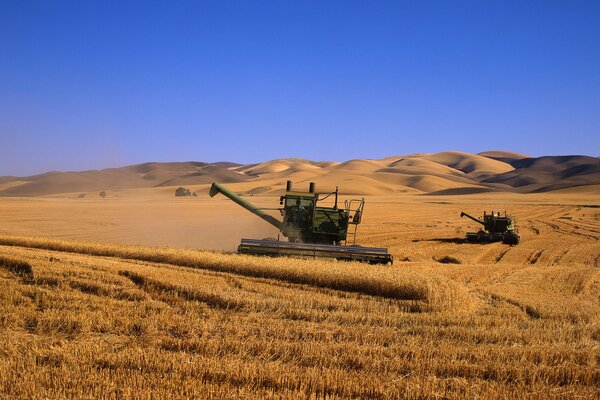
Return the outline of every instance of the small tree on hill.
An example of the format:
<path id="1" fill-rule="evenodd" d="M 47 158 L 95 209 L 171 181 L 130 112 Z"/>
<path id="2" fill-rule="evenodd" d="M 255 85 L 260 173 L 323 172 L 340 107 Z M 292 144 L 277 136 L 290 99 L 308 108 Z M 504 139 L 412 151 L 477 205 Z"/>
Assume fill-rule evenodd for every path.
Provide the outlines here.
<path id="1" fill-rule="evenodd" d="M 192 196 L 192 194 L 190 190 L 186 188 L 182 187 L 178 187 L 175 192 L 175 196 Z"/>
<path id="2" fill-rule="evenodd" d="M 105 198 L 107 195 L 108 194 L 104 191 L 101 191 L 99 194 L 100 197 Z"/>

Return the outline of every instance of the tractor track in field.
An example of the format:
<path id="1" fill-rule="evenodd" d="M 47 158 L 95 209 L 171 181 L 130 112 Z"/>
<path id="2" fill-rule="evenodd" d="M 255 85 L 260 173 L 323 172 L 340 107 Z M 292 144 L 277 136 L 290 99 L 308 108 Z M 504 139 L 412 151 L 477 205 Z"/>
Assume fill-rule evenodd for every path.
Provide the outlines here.
<path id="1" fill-rule="evenodd" d="M 560 223 L 566 224 L 578 229 L 583 229 L 590 232 L 596 233 L 600 233 L 600 230 L 598 224 L 596 223 L 584 220 L 563 220 L 561 219 Z"/>
<path id="2" fill-rule="evenodd" d="M 556 224 L 548 222 L 538 220 L 537 222 L 541 223 L 549 227 L 551 231 L 552 231 L 558 234 L 567 235 L 572 236 L 570 235 L 575 235 L 583 237 L 589 239 L 597 241 L 600 239 L 595 236 L 582 233 L 575 230 L 568 230 Z M 568 224 L 564 224 L 572 228 L 574 227 Z"/>
<path id="3" fill-rule="evenodd" d="M 595 229 L 590 228 L 584 225 L 583 226 L 573 222 L 569 222 L 561 221 L 559 223 L 567 226 L 573 229 L 572 232 L 573 233 L 577 235 L 584 236 L 590 238 L 594 240 L 599 240 L 597 235 L 593 235 L 596 234 L 600 234 L 600 231 Z M 584 231 L 592 233 L 591 235 L 584 233 L 580 231 Z"/>
<path id="4" fill-rule="evenodd" d="M 550 231 L 558 233 L 562 233 L 557 225 L 541 220 L 536 220 L 538 219 L 534 220 L 537 223 L 547 227 Z"/>
<path id="5" fill-rule="evenodd" d="M 599 238 L 595 236 L 586 234 L 576 231 L 564 231 L 568 234 L 573 234 L 578 236 L 585 237 L 585 238 L 597 241 L 599 240 Z"/>

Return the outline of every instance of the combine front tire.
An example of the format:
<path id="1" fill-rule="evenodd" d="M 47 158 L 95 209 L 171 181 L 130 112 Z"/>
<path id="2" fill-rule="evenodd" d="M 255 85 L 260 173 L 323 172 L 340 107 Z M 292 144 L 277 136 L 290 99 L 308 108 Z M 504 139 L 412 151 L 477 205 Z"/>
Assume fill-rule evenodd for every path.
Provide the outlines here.
<path id="1" fill-rule="evenodd" d="M 519 243 L 520 239 L 519 235 L 513 232 L 506 232 L 504 235 L 503 239 L 503 243 L 506 244 L 512 245 L 516 245 Z"/>

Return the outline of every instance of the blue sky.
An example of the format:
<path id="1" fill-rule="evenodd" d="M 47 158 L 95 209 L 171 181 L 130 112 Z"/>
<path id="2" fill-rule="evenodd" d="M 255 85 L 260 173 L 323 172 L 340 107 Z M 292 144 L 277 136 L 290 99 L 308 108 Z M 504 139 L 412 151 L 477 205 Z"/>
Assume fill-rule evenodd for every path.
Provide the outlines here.
<path id="1" fill-rule="evenodd" d="M 0 1 L 0 175 L 28 175 L 49 170 L 80 170 L 154 161 L 215 161 L 254 162 L 283 157 L 299 157 L 317 160 L 342 160 L 447 150 L 475 152 L 503 148 L 533 155 L 580 154 L 600 156 L 600 2 L 596 1 L 190 1 Z"/>

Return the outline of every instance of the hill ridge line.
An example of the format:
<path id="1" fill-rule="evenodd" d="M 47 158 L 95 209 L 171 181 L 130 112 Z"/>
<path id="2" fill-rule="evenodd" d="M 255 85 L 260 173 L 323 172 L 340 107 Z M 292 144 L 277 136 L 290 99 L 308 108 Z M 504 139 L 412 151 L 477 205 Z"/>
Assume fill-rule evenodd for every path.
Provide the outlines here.
<path id="1" fill-rule="evenodd" d="M 259 187 L 265 189 L 260 192 L 266 195 L 280 193 L 288 179 L 300 184 L 313 180 L 321 190 L 333 190 L 338 185 L 342 193 L 362 195 L 392 195 L 396 193 L 404 193 L 458 195 L 485 191 L 527 193 L 535 193 L 575 188 L 597 192 L 600 184 L 600 158 L 581 155 L 549 156 L 534 157 L 507 151 L 488 151 L 475 154 L 452 150 L 441 152 L 391 156 L 379 159 L 353 159 L 341 162 L 333 161 L 315 161 L 302 158 L 280 158 L 257 163 L 245 164 L 224 161 L 216 162 L 189 161 L 175 162 L 148 162 L 118 167 L 79 171 L 52 171 L 24 177 L 6 176 L 0 178 L 0 196 L 27 197 L 67 194 L 73 194 L 83 198 L 87 195 L 95 195 L 101 191 L 112 191 L 190 186 L 197 191 L 205 190 L 214 181 L 232 185 L 239 193 L 252 194 Z"/>

